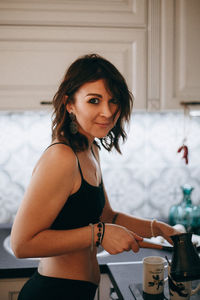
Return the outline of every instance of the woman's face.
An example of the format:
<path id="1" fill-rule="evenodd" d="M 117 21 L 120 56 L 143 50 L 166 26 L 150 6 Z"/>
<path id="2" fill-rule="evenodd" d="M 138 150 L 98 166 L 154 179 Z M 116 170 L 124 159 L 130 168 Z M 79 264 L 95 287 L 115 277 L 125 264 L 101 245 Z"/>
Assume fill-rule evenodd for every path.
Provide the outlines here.
<path id="1" fill-rule="evenodd" d="M 74 103 L 67 103 L 67 109 L 69 113 L 73 112 L 75 114 L 79 132 L 85 135 L 89 140 L 93 140 L 95 137 L 100 138 L 105 137 L 108 133 L 114 126 L 118 119 L 120 115 L 119 106 L 119 99 L 114 99 L 112 95 L 106 87 L 104 80 L 102 79 L 95 81 L 86 83 L 80 87 L 78 91 L 74 94 Z"/>

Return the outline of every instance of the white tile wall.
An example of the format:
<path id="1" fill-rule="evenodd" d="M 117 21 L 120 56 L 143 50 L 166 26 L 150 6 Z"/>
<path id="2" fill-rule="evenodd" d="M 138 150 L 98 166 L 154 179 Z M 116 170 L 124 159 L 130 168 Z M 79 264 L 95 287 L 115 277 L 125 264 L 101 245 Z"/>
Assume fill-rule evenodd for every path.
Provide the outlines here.
<path id="1" fill-rule="evenodd" d="M 192 195 L 193 202 L 200 205 L 200 118 L 194 118 L 190 119 L 186 126 L 188 138 L 189 156 L 189 165 L 185 165 L 182 155 L 177 153 L 178 147 L 182 144 L 183 136 L 183 115 L 180 113 L 138 113 L 133 114 L 131 125 L 129 129 L 128 138 L 127 142 L 122 146 L 123 156 L 116 153 L 108 153 L 104 150 L 101 150 L 101 162 L 104 181 L 109 197 L 111 204 L 115 209 L 140 216 L 149 217 L 157 217 L 167 218 L 169 209 L 171 205 L 180 201 L 182 197 L 180 187 L 181 184 L 189 183 L 195 188 Z M 0 112 L 0 223 L 8 222 L 12 222 L 24 193 L 30 179 L 32 170 L 36 162 L 51 140 L 51 114 L 43 112 L 34 111 L 30 112 Z"/>

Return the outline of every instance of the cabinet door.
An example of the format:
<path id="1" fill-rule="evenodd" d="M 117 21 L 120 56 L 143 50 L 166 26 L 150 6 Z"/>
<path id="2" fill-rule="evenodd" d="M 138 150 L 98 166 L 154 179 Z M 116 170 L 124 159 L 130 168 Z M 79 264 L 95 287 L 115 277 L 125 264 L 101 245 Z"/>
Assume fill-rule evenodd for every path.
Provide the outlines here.
<path id="1" fill-rule="evenodd" d="M 135 108 L 146 108 L 146 54 L 145 47 L 146 35 L 145 30 L 141 29 L 96 28 L 56 27 L 23 27 L 5 26 L 0 28 L 0 109 L 15 109 L 19 110 L 24 109 L 41 109 L 40 101 L 51 101 L 57 89 L 58 85 L 70 63 L 79 56 L 88 53 L 98 53 L 114 63 L 126 78 L 129 86 L 135 97 Z"/>
<path id="2" fill-rule="evenodd" d="M 0 299 L 3 300 L 17 300 L 18 294 L 22 287 L 28 279 L 29 278 L 16 278 L 12 279 L 1 279 L 0 282 Z"/>
<path id="3" fill-rule="evenodd" d="M 24 1 L 16 0 L 0 0 L 0 23 L 6 25 L 20 25 L 65 26 L 80 26 L 121 27 L 142 27 L 146 22 L 146 4 L 147 0 L 71 0 L 64 0 L 60 1 L 56 0 L 28 0 Z"/>
<path id="4" fill-rule="evenodd" d="M 109 276 L 106 274 L 101 274 L 101 278 L 100 282 L 99 287 L 96 293 L 95 298 L 94 300 L 107 300 L 111 299 L 110 297 L 111 285 L 112 287 L 111 282 Z"/>
<path id="5" fill-rule="evenodd" d="M 186 100 L 184 101 L 200 100 L 200 62 L 199 58 L 200 48 L 200 41 L 199 37 L 200 27 L 200 0 L 169 0 L 167 1 L 162 1 L 162 56 L 161 54 L 162 60 L 161 64 L 162 68 L 161 77 L 162 75 L 161 105 L 163 109 L 175 109 L 180 108 L 180 101 Z"/>

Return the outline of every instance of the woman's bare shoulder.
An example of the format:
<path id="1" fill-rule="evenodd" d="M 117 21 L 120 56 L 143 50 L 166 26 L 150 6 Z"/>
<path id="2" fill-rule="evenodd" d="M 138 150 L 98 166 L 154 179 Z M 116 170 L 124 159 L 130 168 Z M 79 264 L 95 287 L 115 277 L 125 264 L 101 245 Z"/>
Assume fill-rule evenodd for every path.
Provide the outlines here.
<path id="1" fill-rule="evenodd" d="M 71 147 L 65 144 L 51 144 L 43 153 L 35 167 L 33 171 L 33 174 L 39 167 L 44 166 L 48 166 L 48 168 L 54 167 L 64 169 L 71 170 L 76 168 L 77 166 L 77 158 L 74 152 Z"/>
<path id="2" fill-rule="evenodd" d="M 49 228 L 73 190 L 77 180 L 78 169 L 77 164 L 77 159 L 75 154 L 70 147 L 61 144 L 57 144 L 50 147 L 43 153 L 34 170 L 33 175 L 27 188 L 19 209 L 15 221 L 15 233 L 14 242 L 18 243 L 18 240 L 21 244 L 26 240 L 28 240 L 35 235 L 43 230 Z M 27 224 L 26 228 L 24 228 L 24 224 Z"/>

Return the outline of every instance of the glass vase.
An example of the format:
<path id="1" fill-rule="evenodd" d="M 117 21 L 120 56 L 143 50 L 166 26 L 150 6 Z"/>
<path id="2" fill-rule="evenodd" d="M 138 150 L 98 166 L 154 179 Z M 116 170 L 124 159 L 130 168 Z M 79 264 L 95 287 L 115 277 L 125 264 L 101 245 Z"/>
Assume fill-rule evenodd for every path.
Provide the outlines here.
<path id="1" fill-rule="evenodd" d="M 189 185 L 185 185 L 181 187 L 183 194 L 183 196 L 182 201 L 178 204 L 173 205 L 170 209 L 169 214 L 169 221 L 170 225 L 182 224 L 185 228 L 187 232 L 193 232 L 199 234 L 200 232 L 200 206 L 194 205 L 193 204 L 191 198 L 191 194 L 194 188 Z"/>

